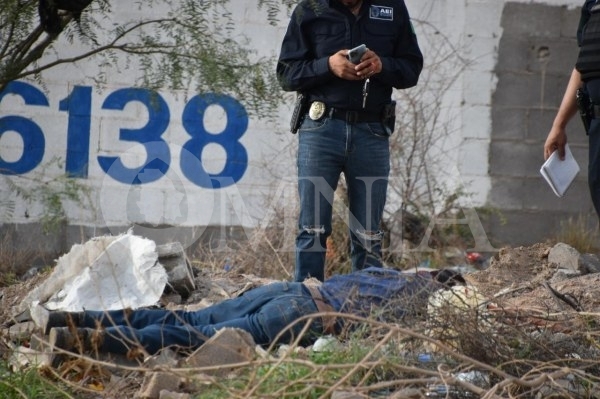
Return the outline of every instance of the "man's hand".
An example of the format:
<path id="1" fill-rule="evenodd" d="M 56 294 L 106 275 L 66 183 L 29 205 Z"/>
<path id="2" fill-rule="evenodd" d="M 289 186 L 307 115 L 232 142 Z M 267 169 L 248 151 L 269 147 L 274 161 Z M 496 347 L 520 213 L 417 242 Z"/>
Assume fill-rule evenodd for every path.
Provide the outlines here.
<path id="1" fill-rule="evenodd" d="M 362 58 L 360 63 L 356 65 L 350 62 L 347 58 L 348 50 L 345 50 L 341 50 L 329 57 L 328 62 L 329 68 L 335 76 L 347 80 L 362 80 L 382 71 L 382 67 L 381 61 L 374 51 L 368 50 Z"/>
<path id="2" fill-rule="evenodd" d="M 354 66 L 358 76 L 362 76 L 364 78 L 371 77 L 376 74 L 381 72 L 382 68 L 382 64 L 380 59 L 374 51 L 368 50 L 363 57 L 358 65 Z"/>

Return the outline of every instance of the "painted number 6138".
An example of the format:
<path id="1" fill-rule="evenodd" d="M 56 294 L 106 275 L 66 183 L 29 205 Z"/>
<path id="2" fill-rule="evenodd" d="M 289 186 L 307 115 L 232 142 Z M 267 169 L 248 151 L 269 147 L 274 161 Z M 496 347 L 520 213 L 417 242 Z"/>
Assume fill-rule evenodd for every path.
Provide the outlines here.
<path id="1" fill-rule="evenodd" d="M 226 95 L 208 93 L 195 96 L 186 103 L 182 115 L 182 125 L 190 139 L 183 144 L 180 159 L 181 171 L 189 181 L 203 188 L 220 188 L 236 183 L 243 177 L 248 165 L 248 152 L 240 141 L 248 126 L 248 113 L 238 101 Z M 131 101 L 141 103 L 147 110 L 147 121 L 143 127 L 135 129 L 120 128 L 119 140 L 142 144 L 146 152 L 146 160 L 138 167 L 127 167 L 118 156 L 97 156 L 97 162 L 102 170 L 117 181 L 127 184 L 145 184 L 160 179 L 170 167 L 171 159 L 169 145 L 162 137 L 170 123 L 170 111 L 168 105 L 160 94 L 152 90 L 141 88 L 123 88 L 108 94 L 101 107 L 105 110 L 123 110 Z M 59 102 L 59 110 L 68 113 L 65 172 L 69 176 L 75 178 L 87 178 L 90 159 L 90 138 L 92 111 L 92 86 L 75 86 L 70 94 Z M 26 117 L 15 115 L 0 116 L 0 140 L 4 133 L 11 131 L 19 134 L 23 142 L 23 153 L 19 159 L 11 162 L 4 160 L 0 155 L 0 173 L 8 175 L 26 174 L 36 168 L 42 161 L 46 146 L 44 133 L 38 124 Z M 0 102 L 8 94 L 19 95 L 27 106 L 50 107 L 48 100 L 44 93 L 29 83 L 17 81 L 10 83 L 0 95 Z M 226 154 L 225 167 L 218 173 L 207 173 L 202 162 L 203 149 L 209 144 L 216 144 L 222 147 Z M 227 117 L 227 124 L 220 134 L 208 133 L 204 125 L 204 113 L 210 105 L 217 105 L 223 108 Z M 143 173 L 150 170 L 154 173 Z"/>

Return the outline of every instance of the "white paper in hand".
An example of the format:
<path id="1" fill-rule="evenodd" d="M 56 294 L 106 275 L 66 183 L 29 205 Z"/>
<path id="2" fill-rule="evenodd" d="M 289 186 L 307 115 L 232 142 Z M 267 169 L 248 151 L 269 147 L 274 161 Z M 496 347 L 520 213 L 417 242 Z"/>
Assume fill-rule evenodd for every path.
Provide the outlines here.
<path id="1" fill-rule="evenodd" d="M 574 158 L 568 144 L 565 147 L 565 159 L 561 160 L 559 157 L 558 151 L 554 151 L 542 166 L 540 172 L 558 197 L 562 197 L 573 181 L 578 173 L 580 169 L 578 164 Z"/>

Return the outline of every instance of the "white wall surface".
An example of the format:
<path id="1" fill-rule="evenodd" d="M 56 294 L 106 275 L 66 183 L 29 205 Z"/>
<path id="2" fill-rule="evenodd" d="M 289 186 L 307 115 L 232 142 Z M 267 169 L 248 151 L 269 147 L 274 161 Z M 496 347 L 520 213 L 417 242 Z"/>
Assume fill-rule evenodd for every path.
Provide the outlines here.
<path id="1" fill-rule="evenodd" d="M 67 155 L 67 136 L 70 126 L 79 128 L 69 134 L 89 136 L 89 169 L 87 175 L 77 181 L 91 189 L 91 203 L 87 206 L 68 205 L 67 212 L 71 224 L 88 226 L 97 225 L 117 226 L 147 223 L 179 226 L 230 225 L 256 226 L 273 206 L 284 204 L 290 218 L 295 217 L 295 137 L 288 133 L 290 104 L 283 104 L 275 124 L 252 116 L 239 141 L 248 154 L 247 168 L 237 183 L 217 190 L 193 183 L 180 166 L 180 160 L 190 136 L 182 122 L 182 113 L 194 96 L 205 93 L 158 91 L 170 116 L 161 137 L 170 157 L 167 174 L 149 183 L 133 185 L 114 179 L 119 173 L 102 170 L 98 157 L 118 157 L 126 167 L 135 168 L 144 163 L 147 147 L 121 139 L 122 129 L 142 129 L 149 118 L 148 107 L 138 102 L 128 102 L 123 109 L 109 109 L 107 99 L 122 99 L 133 93 L 133 77 L 124 66 L 117 73 L 111 65 L 98 65 L 92 60 L 58 67 L 43 74 L 44 86 L 30 81 L 31 89 L 47 99 L 48 106 L 27 105 L 20 96 L 7 95 L 0 103 L 0 117 L 23 117 L 38 126 L 45 140 L 43 157 L 30 172 L 11 177 L 18 184 L 26 186 L 43 174 L 45 179 L 65 174 L 65 166 L 51 162 L 57 158 L 64 161 Z M 419 37 L 422 30 L 440 32 L 435 36 L 420 41 L 423 45 L 441 40 L 468 63 L 450 90 L 444 94 L 443 113 L 454 134 L 438 151 L 449 159 L 445 171 L 451 174 L 457 185 L 465 185 L 475 194 L 471 199 L 474 205 L 484 205 L 490 186 L 487 168 L 491 123 L 491 98 L 496 82 L 494 74 L 499 40 L 502 34 L 500 20 L 505 0 L 406 0 Z M 246 40 L 257 50 L 257 57 L 271 57 L 274 66 L 288 18 L 282 15 L 280 26 L 272 27 L 265 22 L 265 11 L 257 11 L 254 2 L 235 0 L 232 7 L 240 40 Z M 31 156 L 31 149 L 25 148 L 22 136 L 17 131 L 6 131 L 0 137 L 0 159 L 11 164 Z M 203 166 L 208 173 L 218 174 L 226 164 L 226 151 L 214 142 L 202 151 Z M 4 223 L 32 223 L 45 213 L 41 206 L 19 201 L 14 212 Z M 232 129 L 221 107 L 213 105 L 203 123 L 210 134 L 222 134 Z M 89 114 L 68 120 L 72 114 L 61 109 L 61 102 L 75 91 L 89 104 Z M 115 21 L 135 15 L 126 2 L 114 2 Z M 523 3 L 539 3 L 579 7 L 584 1 L 566 0 L 518 0 Z M 0 180 L 2 199 L 16 198 L 4 180 Z M 92 78 L 100 73 L 107 76 L 107 84 L 97 85 Z M 187 175 L 200 173 L 192 167 L 188 167 Z M 427 68 L 429 48 L 423 46 Z M 69 47 L 68 42 L 61 40 L 62 46 Z M 49 53 L 45 56 L 51 59 L 55 54 Z"/>

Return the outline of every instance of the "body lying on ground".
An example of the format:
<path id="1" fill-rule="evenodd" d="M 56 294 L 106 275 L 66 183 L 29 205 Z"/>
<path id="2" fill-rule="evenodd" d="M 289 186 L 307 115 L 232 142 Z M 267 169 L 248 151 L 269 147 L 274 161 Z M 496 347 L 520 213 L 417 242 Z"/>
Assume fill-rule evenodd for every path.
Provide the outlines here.
<path id="1" fill-rule="evenodd" d="M 114 310 L 110 311 L 88 310 L 81 312 L 50 312 L 44 329 L 52 346 L 72 351 L 92 351 L 126 354 L 131 350 L 143 348 L 146 353 L 153 354 L 166 347 L 189 350 L 196 349 L 222 328 L 239 328 L 250 333 L 256 344 L 289 343 L 298 338 L 306 323 L 293 323 L 303 317 L 311 323 L 307 333 L 300 337 L 300 344 L 308 345 L 324 334 L 337 334 L 344 328 L 343 313 L 368 317 L 376 313 L 381 318 L 397 320 L 421 310 L 429 295 L 436 290 L 464 282 L 462 276 L 450 270 L 434 271 L 404 272 L 387 268 L 371 267 L 353 273 L 333 276 L 320 285 L 296 282 L 276 282 L 249 290 L 237 297 L 226 300 L 197 311 L 177 311 L 161 309 Z M 332 317 L 330 313 L 337 313 L 339 317 Z"/>

